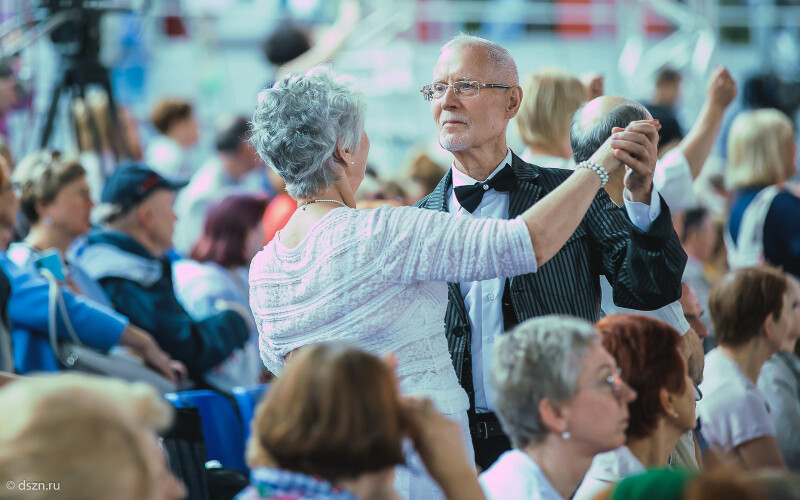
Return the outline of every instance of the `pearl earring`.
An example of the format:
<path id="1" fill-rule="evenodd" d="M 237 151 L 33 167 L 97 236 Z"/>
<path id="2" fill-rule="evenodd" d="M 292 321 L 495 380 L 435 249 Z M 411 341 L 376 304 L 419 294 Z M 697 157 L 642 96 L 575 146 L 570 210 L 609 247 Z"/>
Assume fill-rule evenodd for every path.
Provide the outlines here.
<path id="1" fill-rule="evenodd" d="M 350 164 L 353 165 L 355 164 L 355 161 L 351 161 Z"/>
<path id="2" fill-rule="evenodd" d="M 679 415 L 676 411 L 674 414 L 673 412 L 673 417 L 677 419 L 679 416 Z"/>
<path id="3" fill-rule="evenodd" d="M 53 222 L 52 218 L 48 217 L 45 217 L 44 220 L 45 225 L 48 226 L 53 226 Z"/>
<path id="4" fill-rule="evenodd" d="M 566 431 L 562 432 L 561 436 L 563 440 L 567 440 L 570 439 L 571 435 L 571 434 L 568 430 L 564 430 Z"/>

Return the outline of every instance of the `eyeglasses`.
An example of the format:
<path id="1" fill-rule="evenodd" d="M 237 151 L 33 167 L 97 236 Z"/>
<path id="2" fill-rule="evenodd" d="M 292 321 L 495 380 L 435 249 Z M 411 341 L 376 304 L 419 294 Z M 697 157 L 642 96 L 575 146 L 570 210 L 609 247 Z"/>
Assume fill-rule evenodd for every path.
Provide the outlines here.
<path id="1" fill-rule="evenodd" d="M 434 99 L 439 99 L 443 97 L 449 87 L 452 87 L 455 95 L 465 98 L 472 98 L 478 96 L 481 87 L 509 89 L 513 87 L 508 85 L 496 84 L 483 84 L 476 81 L 457 81 L 452 84 L 438 83 L 429 84 L 422 87 L 420 91 L 426 101 L 430 101 Z"/>
<path id="2" fill-rule="evenodd" d="M 622 368 L 617 368 L 616 372 L 605 379 L 585 385 L 581 389 L 598 387 L 606 385 L 610 387 L 613 394 L 617 399 L 624 399 L 626 391 L 632 391 L 629 385 L 621 377 Z"/>
<path id="3" fill-rule="evenodd" d="M 693 385 L 694 389 L 695 399 L 696 402 L 702 400 L 703 396 L 703 395 L 698 385 L 694 384 Z"/>

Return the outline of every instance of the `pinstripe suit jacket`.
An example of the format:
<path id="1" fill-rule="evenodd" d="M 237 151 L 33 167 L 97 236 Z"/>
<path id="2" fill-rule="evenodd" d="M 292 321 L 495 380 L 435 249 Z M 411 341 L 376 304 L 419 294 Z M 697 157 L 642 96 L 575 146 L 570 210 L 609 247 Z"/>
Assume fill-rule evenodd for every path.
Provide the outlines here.
<path id="1" fill-rule="evenodd" d="M 681 293 L 681 278 L 687 258 L 673 229 L 669 210 L 662 198 L 660 215 L 646 232 L 640 231 L 630 222 L 625 211 L 614 204 L 604 190 L 600 190 L 580 225 L 561 250 L 536 272 L 507 279 L 502 302 L 505 330 L 509 329 L 530 318 L 552 314 L 565 314 L 596 322 L 599 312 L 600 294 L 599 275 L 606 275 L 614 290 L 614 300 L 617 305 L 638 310 L 652 310 L 677 300 Z M 470 321 L 458 283 L 449 283 L 449 300 L 445 318 L 445 332 L 455 370 L 474 407 L 474 391 L 472 385 Z M 512 168 L 518 179 L 518 187 L 509 193 L 509 219 L 515 218 L 564 181 L 572 172 L 568 170 L 543 168 L 525 162 L 512 153 Z M 432 193 L 418 202 L 416 206 L 434 210 L 447 211 L 449 189 L 452 184 L 452 173 L 448 172 Z"/>

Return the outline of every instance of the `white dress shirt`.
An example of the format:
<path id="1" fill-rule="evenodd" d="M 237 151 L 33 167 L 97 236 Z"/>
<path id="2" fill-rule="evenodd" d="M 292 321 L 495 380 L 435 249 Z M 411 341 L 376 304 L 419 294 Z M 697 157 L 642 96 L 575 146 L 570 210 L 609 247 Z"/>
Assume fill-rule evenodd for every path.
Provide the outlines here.
<path id="1" fill-rule="evenodd" d="M 506 276 L 487 280 L 472 282 L 460 282 L 460 290 L 469 316 L 471 331 L 472 381 L 475 394 L 475 408 L 477 413 L 484 413 L 494 411 L 494 397 L 490 384 L 492 348 L 496 337 L 504 332 L 504 326 L 502 310 L 502 299 Z M 482 200 L 473 213 L 462 208 L 455 195 L 454 187 L 470 185 L 480 182 L 459 171 L 453 163 L 452 170 L 452 184 L 448 193 L 448 211 L 456 216 L 498 219 L 508 219 L 509 193 L 496 191 L 491 189 L 485 192 Z M 640 203 L 630 201 L 630 196 L 626 189 L 624 197 L 625 207 L 633 224 L 643 231 L 647 231 L 653 221 L 660 213 L 659 195 L 654 187 L 652 193 L 650 206 Z M 512 153 L 509 148 L 504 159 L 486 179 L 492 179 L 506 164 L 512 165 Z"/>

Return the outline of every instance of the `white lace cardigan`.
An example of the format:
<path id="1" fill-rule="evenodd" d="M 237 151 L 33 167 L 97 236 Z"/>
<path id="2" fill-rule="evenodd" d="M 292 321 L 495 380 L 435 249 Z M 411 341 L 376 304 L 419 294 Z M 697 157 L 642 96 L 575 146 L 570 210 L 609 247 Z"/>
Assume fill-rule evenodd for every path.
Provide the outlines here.
<path id="1" fill-rule="evenodd" d="M 317 223 L 298 246 L 290 249 L 283 246 L 277 236 L 252 260 L 250 271 L 250 302 L 259 332 L 261 357 L 269 371 L 279 375 L 285 354 L 301 346 L 335 340 L 347 340 L 375 355 L 396 354 L 401 391 L 408 395 L 429 396 L 443 413 L 455 413 L 469 408 L 466 393 L 460 387 L 449 356 L 443 323 L 448 298 L 446 282 L 473 281 L 535 272 L 536 262 L 530 237 L 523 219 L 495 220 L 452 216 L 446 213 L 409 207 L 383 207 L 373 210 L 333 209 Z"/>

